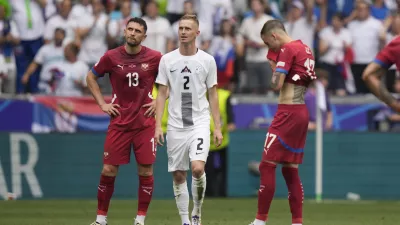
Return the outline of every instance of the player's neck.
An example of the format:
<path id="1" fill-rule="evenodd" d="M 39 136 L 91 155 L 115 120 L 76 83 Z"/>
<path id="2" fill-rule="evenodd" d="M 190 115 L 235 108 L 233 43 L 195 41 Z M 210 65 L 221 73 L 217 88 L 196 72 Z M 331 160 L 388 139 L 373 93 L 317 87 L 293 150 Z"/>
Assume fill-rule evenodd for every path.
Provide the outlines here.
<path id="1" fill-rule="evenodd" d="M 132 47 L 126 44 L 125 43 L 125 47 L 124 47 L 126 52 L 131 55 L 136 54 L 138 54 L 141 50 L 142 46 L 141 45 L 133 46 Z"/>
<path id="2" fill-rule="evenodd" d="M 187 44 L 181 44 L 179 48 L 180 54 L 184 56 L 190 56 L 195 55 L 198 49 L 197 48 L 195 44 L 193 43 L 189 43 Z"/>
<path id="3" fill-rule="evenodd" d="M 288 36 L 284 36 L 283 38 L 282 36 L 282 43 L 285 44 L 292 42 L 294 40 L 292 38 Z"/>

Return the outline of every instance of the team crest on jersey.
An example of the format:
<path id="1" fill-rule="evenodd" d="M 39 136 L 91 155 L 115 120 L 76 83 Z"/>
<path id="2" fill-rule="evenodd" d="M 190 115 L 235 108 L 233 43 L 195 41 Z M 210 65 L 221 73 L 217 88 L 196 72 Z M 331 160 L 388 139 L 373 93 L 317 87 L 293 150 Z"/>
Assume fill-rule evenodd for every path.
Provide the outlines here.
<path id="1" fill-rule="evenodd" d="M 182 69 L 181 73 L 187 72 L 185 73 L 191 73 L 191 71 L 186 65 L 183 70 Z"/>
<path id="2" fill-rule="evenodd" d="M 141 68 L 143 71 L 147 71 L 149 68 L 149 64 L 147 63 L 143 63 L 141 64 Z"/>
<path id="3" fill-rule="evenodd" d="M 201 72 L 202 67 L 201 66 L 197 66 L 195 70 L 195 73 L 198 74 Z"/>

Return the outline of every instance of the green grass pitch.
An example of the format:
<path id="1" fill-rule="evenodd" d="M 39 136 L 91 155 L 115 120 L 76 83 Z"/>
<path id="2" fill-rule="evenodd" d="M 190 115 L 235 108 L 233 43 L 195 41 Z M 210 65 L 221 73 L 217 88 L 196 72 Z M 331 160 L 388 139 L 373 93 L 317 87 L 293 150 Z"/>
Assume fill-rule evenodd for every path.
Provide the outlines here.
<path id="1" fill-rule="evenodd" d="M 0 201 L 0 225 L 89 225 L 95 219 L 95 212 L 97 205 L 97 201 L 81 200 L 19 200 L 15 201 Z M 361 201 L 357 202 L 339 201 L 326 201 L 320 204 L 310 201 L 304 201 L 304 225 L 393 225 L 400 224 L 400 202 L 392 201 Z M 254 198 L 244 198 L 242 199 L 205 199 L 203 210 L 203 225 L 248 225 L 254 218 L 256 211 L 257 200 Z M 172 198 L 171 200 L 154 200 L 151 205 L 146 220 L 146 225 L 180 225 L 180 219 L 177 213 L 175 202 Z M 111 204 L 109 212 L 108 221 L 109 225 L 132 225 L 134 217 L 136 213 L 137 202 L 134 200 L 113 200 Z M 291 225 L 291 218 L 287 200 L 280 199 L 273 201 L 270 212 L 270 217 L 268 225 Z"/>

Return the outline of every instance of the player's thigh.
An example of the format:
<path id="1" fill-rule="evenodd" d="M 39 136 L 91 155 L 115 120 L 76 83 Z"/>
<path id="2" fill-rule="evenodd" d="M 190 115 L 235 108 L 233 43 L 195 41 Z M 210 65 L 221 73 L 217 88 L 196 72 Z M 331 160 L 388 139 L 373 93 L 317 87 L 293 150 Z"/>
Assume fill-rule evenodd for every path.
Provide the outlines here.
<path id="1" fill-rule="evenodd" d="M 115 165 L 127 164 L 130 160 L 131 139 L 132 133 L 130 132 L 123 131 L 112 129 L 108 129 L 104 146 L 104 151 L 103 162 L 104 164 Z"/>
<path id="2" fill-rule="evenodd" d="M 210 132 L 209 128 L 197 128 L 189 132 L 190 138 L 188 139 L 189 143 L 189 156 L 191 161 L 201 161 L 206 162 L 209 153 L 210 143 Z"/>
<path id="3" fill-rule="evenodd" d="M 133 146 L 133 149 L 137 163 L 139 164 L 146 165 L 153 164 L 156 158 L 156 152 L 157 148 L 156 144 L 154 140 L 155 126 L 149 126 L 135 132 L 133 136 L 131 138 Z"/>
<path id="4" fill-rule="evenodd" d="M 168 170 L 169 172 L 180 171 L 185 171 L 189 170 L 189 154 L 187 140 L 187 132 L 182 131 L 168 130 L 166 136 L 167 147 L 168 163 Z"/>

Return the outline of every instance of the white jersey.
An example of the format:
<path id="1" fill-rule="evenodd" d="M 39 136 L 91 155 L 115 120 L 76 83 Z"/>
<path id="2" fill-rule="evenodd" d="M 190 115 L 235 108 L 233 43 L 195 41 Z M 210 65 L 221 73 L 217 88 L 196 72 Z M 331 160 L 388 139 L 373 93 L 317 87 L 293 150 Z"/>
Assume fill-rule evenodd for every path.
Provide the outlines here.
<path id="1" fill-rule="evenodd" d="M 168 114 L 168 130 L 192 129 L 194 127 L 210 127 L 210 119 L 209 104 L 207 98 L 207 89 L 211 88 L 217 84 L 217 69 L 215 59 L 211 55 L 199 49 L 196 54 L 191 56 L 184 56 L 180 54 L 179 49 L 173 51 L 162 56 L 159 66 L 159 72 L 156 83 L 168 86 L 170 91 L 169 97 Z"/>

